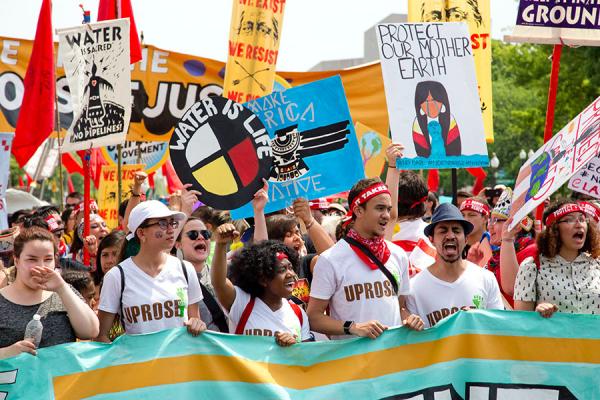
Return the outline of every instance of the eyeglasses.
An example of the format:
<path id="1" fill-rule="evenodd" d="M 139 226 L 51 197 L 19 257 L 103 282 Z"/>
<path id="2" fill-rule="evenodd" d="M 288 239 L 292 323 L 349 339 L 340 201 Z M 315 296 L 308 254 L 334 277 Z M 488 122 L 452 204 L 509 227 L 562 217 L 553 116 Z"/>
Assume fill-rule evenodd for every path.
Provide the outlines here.
<path id="1" fill-rule="evenodd" d="M 178 228 L 180 224 L 178 220 L 167 220 L 163 219 L 154 223 L 148 224 L 141 227 L 144 228 L 155 226 L 157 225 L 161 228 L 159 229 L 166 231 L 169 227 L 169 226 L 174 229 Z"/>
<path id="2" fill-rule="evenodd" d="M 187 237 L 191 240 L 197 240 L 201 235 L 205 240 L 209 240 L 212 236 L 210 231 L 208 230 L 191 230 L 185 233 Z"/>
<path id="3" fill-rule="evenodd" d="M 577 218 L 568 218 L 557 222 L 560 223 L 565 223 L 569 225 L 574 225 L 577 223 L 579 223 L 584 224 L 588 222 L 588 219 L 584 217 L 581 217 Z"/>
<path id="4" fill-rule="evenodd" d="M 506 219 L 492 218 L 490 220 L 490 225 L 493 225 L 497 223 L 501 223 L 506 222 Z"/>

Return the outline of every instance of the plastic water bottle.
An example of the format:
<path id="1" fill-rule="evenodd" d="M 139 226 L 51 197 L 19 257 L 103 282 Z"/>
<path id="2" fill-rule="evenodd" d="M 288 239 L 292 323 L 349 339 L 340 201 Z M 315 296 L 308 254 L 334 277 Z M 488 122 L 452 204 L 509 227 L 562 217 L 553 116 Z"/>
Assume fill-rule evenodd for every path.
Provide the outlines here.
<path id="1" fill-rule="evenodd" d="M 35 314 L 32 319 L 27 325 L 25 331 L 24 339 L 32 339 L 35 345 L 37 349 L 40 343 L 42 338 L 43 326 L 40 320 L 41 318 L 39 314 Z"/>

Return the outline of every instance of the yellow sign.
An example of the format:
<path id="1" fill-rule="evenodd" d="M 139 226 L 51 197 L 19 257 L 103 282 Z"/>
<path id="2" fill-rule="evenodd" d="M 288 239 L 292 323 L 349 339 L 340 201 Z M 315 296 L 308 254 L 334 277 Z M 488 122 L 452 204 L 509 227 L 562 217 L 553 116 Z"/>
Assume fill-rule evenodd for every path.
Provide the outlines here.
<path id="1" fill-rule="evenodd" d="M 196 101 L 209 95 L 222 95 L 224 63 L 209 59 L 163 50 L 147 44 L 142 51 L 143 59 L 132 67 L 132 86 L 133 106 L 128 141 L 169 141 L 175 125 Z M 379 132 L 388 132 L 389 126 L 380 62 L 374 62 L 369 64 L 342 70 L 311 72 L 281 72 L 277 73 L 286 81 L 278 81 L 285 87 L 284 82 L 297 86 L 340 74 L 352 117 Z M 14 132 L 23 94 L 23 80 L 32 49 L 32 41 L 5 37 L 0 37 L 0 53 L 4 54 L 0 61 L 0 132 Z M 63 129 L 69 126 L 73 117 L 67 82 L 61 66 L 57 70 L 57 91 L 61 124 Z"/>
<path id="2" fill-rule="evenodd" d="M 386 161 L 386 149 L 391 143 L 391 139 L 384 135 L 359 122 L 357 122 L 355 128 L 361 154 L 363 161 L 363 165 L 365 172 L 367 178 L 379 177 L 381 174 Z"/>
<path id="3" fill-rule="evenodd" d="M 491 72 L 491 39 L 490 4 L 489 0 L 409 0 L 408 18 L 409 22 L 455 22 L 466 21 L 469 27 L 478 84 L 481 108 L 487 143 L 493 143 L 492 85 Z"/>
<path id="4" fill-rule="evenodd" d="M 135 172 L 144 170 L 144 165 L 138 164 L 131 165 L 123 165 L 121 170 L 122 190 L 122 197 L 120 201 L 117 200 L 118 186 L 118 179 L 117 166 L 103 165 L 102 167 L 97 196 L 98 201 L 99 213 L 106 222 L 109 229 L 115 229 L 118 225 L 118 210 L 120 202 L 128 198 L 128 192 L 134 182 Z"/>
<path id="5" fill-rule="evenodd" d="M 237 102 L 242 103 L 270 94 L 273 89 L 279 46 L 281 37 L 285 0 L 263 1 L 233 0 L 233 6 L 228 47 L 229 54 L 225 71 L 224 94 L 228 98 Z"/>

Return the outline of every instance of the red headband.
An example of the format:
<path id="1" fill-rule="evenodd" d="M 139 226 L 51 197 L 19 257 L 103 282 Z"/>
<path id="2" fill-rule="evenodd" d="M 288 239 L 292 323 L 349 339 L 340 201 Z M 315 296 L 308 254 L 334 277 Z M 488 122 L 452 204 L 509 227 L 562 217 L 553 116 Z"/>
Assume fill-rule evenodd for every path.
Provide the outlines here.
<path id="1" fill-rule="evenodd" d="M 422 198 L 417 200 L 411 204 L 409 208 L 412 209 L 416 207 L 422 203 L 424 203 L 428 198 L 427 194 L 426 196 L 422 197 Z"/>
<path id="2" fill-rule="evenodd" d="M 488 206 L 481 202 L 471 198 L 467 198 L 461 203 L 460 207 L 460 211 L 470 210 L 481 214 L 486 217 L 490 215 L 490 209 Z"/>
<path id="3" fill-rule="evenodd" d="M 579 204 L 585 214 L 594 219 L 596 223 L 600 222 L 600 210 L 596 206 L 591 203 L 584 201 L 580 201 Z"/>
<path id="4" fill-rule="evenodd" d="M 586 214 L 585 210 L 578 204 L 570 203 L 563 206 L 551 214 L 546 218 L 545 223 L 546 227 L 552 226 L 556 221 L 565 216 L 571 213 L 580 212 Z"/>
<path id="5" fill-rule="evenodd" d="M 90 203 L 90 208 L 89 208 L 91 213 L 96 213 L 99 209 L 97 204 L 95 200 L 93 199 L 91 199 L 89 205 Z M 84 202 L 81 202 L 75 207 L 73 212 L 77 215 L 79 213 L 84 211 Z"/>
<path id="6" fill-rule="evenodd" d="M 357 195 L 353 200 L 350 206 L 350 213 L 357 207 L 364 204 L 374 197 L 383 194 L 390 194 L 388 187 L 382 182 L 378 182 L 366 188 Z"/>
<path id="7" fill-rule="evenodd" d="M 279 261 L 281 261 L 285 259 L 289 259 L 286 253 L 282 252 L 277 252 L 276 255 L 276 259 Z"/>
<path id="8" fill-rule="evenodd" d="M 51 214 L 44 218 L 45 222 L 48 224 L 48 228 L 50 232 L 52 232 L 58 229 L 59 229 L 60 226 L 58 222 L 58 219 L 56 218 Z"/>

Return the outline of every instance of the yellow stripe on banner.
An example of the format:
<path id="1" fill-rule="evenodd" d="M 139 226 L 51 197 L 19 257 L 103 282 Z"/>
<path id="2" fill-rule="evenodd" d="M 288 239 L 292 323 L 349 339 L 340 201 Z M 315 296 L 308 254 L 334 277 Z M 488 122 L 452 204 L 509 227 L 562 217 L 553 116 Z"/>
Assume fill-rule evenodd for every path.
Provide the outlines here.
<path id="1" fill-rule="evenodd" d="M 518 361 L 576 363 L 600 363 L 600 340 L 584 339 L 562 339 L 531 337 L 464 334 L 430 342 L 408 345 L 327 361 L 310 366 L 275 364 L 253 361 L 231 356 L 215 355 L 194 355 L 155 359 L 145 362 L 114 366 L 54 378 L 54 392 L 57 400 L 73 400 L 109 393 L 115 393 L 147 387 L 196 381 L 220 381 L 275 384 L 288 388 L 300 390 L 355 380 L 370 379 L 394 373 L 426 367 L 433 364 L 461 359 L 511 360 Z"/>

